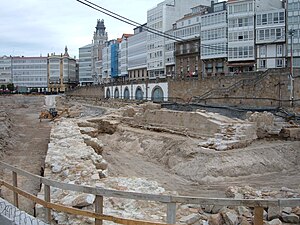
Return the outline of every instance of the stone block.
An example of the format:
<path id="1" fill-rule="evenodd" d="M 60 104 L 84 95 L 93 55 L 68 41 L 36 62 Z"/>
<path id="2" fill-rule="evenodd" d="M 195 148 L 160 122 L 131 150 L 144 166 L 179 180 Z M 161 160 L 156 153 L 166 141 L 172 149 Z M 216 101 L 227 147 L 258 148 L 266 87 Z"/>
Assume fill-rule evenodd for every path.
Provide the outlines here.
<path id="1" fill-rule="evenodd" d="M 269 221 L 275 219 L 280 218 L 281 211 L 280 207 L 269 207 L 268 210 L 268 219 Z"/>
<path id="2" fill-rule="evenodd" d="M 192 213 L 194 214 L 191 214 L 187 216 L 181 218 L 180 221 L 181 223 L 188 224 L 188 225 L 193 224 L 197 222 L 201 219 L 201 216 L 198 214 Z"/>
<path id="3" fill-rule="evenodd" d="M 298 224 L 299 222 L 299 216 L 293 213 L 290 214 L 282 213 L 282 220 L 287 223 Z"/>

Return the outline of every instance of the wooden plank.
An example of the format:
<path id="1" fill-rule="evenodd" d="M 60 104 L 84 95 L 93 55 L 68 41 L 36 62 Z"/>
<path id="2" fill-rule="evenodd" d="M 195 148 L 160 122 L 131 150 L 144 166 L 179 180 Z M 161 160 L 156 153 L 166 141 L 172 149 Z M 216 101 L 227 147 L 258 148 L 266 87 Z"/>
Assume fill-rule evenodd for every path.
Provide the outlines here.
<path id="1" fill-rule="evenodd" d="M 167 206 L 167 223 L 170 224 L 176 224 L 176 203 L 168 203 Z"/>
<path id="2" fill-rule="evenodd" d="M 3 162 L 0 161 L 0 167 L 15 172 L 19 175 L 26 177 L 34 182 L 36 182 L 40 184 L 41 184 L 41 180 L 39 179 L 42 178 L 31 173 L 25 171 L 14 166 L 12 166 Z"/>
<path id="3" fill-rule="evenodd" d="M 44 198 L 45 198 L 44 200 L 49 203 L 51 202 L 50 191 L 50 186 L 46 185 L 44 185 Z M 51 219 L 52 221 L 51 214 L 51 210 L 50 208 L 46 208 L 45 218 L 48 223 L 51 224 Z"/>
<path id="4" fill-rule="evenodd" d="M 41 199 L 37 198 L 37 197 L 22 190 L 7 183 L 3 181 L 0 182 L 7 188 L 21 195 L 26 198 L 30 199 L 30 200 L 47 208 L 50 208 L 54 210 L 71 214 L 94 218 L 96 219 L 103 220 L 111 221 L 115 223 L 127 225 L 166 225 L 166 223 L 153 222 L 136 220 L 126 219 L 116 217 L 107 215 L 100 215 L 94 212 L 82 210 L 64 206 L 58 204 L 47 202 Z"/>
<path id="5" fill-rule="evenodd" d="M 86 193 L 103 196 L 107 197 L 111 197 L 122 198 L 139 200 L 152 201 L 167 203 L 171 201 L 171 196 L 163 195 L 146 194 L 142 193 L 128 192 L 119 191 L 100 188 L 94 188 L 89 186 L 85 186 L 72 184 L 63 183 L 52 180 L 45 178 L 41 178 L 43 184 L 46 184 L 52 187 L 55 187 L 64 190 L 69 190 L 79 192 Z"/>
<path id="6" fill-rule="evenodd" d="M 255 207 L 254 210 L 254 225 L 263 225 L 263 216 L 264 208 L 262 207 Z"/>
<path id="7" fill-rule="evenodd" d="M 277 200 L 279 201 L 279 207 L 295 207 L 300 206 L 300 198 L 296 198 L 292 199 L 281 199 Z"/>
<path id="8" fill-rule="evenodd" d="M 95 201 L 95 213 L 100 214 L 100 215 L 103 214 L 103 196 L 101 196 L 97 195 Z M 95 225 L 101 225 L 103 224 L 103 220 L 95 219 Z"/>
<path id="9" fill-rule="evenodd" d="M 15 192 L 13 192 L 14 206 L 19 207 L 18 198 L 18 194 Z M 13 182 L 13 186 L 16 187 L 17 187 L 17 173 L 13 171 L 12 174 Z"/>
<path id="10" fill-rule="evenodd" d="M 266 199 L 238 199 L 218 198 L 204 198 L 196 197 L 176 196 L 172 196 L 171 200 L 172 202 L 188 204 L 210 205 L 227 206 L 246 206 L 250 207 L 261 206 L 265 207 L 272 206 L 278 206 L 279 202 L 275 198 L 274 200 Z"/>

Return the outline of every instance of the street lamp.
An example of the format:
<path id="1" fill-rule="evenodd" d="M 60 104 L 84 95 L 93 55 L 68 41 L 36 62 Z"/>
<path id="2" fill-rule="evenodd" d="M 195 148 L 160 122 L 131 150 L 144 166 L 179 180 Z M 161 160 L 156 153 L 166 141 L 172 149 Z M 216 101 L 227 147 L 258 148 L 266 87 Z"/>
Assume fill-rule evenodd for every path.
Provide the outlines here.
<path id="1" fill-rule="evenodd" d="M 291 60 L 290 67 L 290 95 L 291 105 L 293 108 L 294 104 L 294 77 L 293 60 L 293 38 L 295 31 L 296 30 L 292 29 L 290 31 L 289 29 L 289 34 L 291 38 L 291 55 L 290 62 Z"/>

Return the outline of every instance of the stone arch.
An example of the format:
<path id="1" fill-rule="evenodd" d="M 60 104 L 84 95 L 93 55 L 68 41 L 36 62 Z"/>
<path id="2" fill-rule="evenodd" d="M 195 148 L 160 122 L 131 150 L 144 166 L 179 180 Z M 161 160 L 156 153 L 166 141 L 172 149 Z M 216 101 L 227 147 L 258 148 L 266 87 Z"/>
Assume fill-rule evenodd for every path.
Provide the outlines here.
<path id="1" fill-rule="evenodd" d="M 159 86 L 155 86 L 152 91 L 151 100 L 154 101 L 160 102 L 164 101 L 164 94 L 163 89 Z"/>
<path id="2" fill-rule="evenodd" d="M 124 91 L 124 99 L 125 99 L 129 100 L 130 98 L 130 93 L 128 87 L 126 87 Z"/>
<path id="3" fill-rule="evenodd" d="M 107 88 L 106 93 L 106 98 L 110 98 L 111 96 L 110 90 L 111 89 Z"/>
<path id="4" fill-rule="evenodd" d="M 117 88 L 116 86 L 114 93 L 114 98 L 117 99 L 120 97 L 119 92 L 118 86 Z"/>
<path id="5" fill-rule="evenodd" d="M 143 92 L 141 87 L 139 86 L 138 86 L 135 93 L 135 99 L 138 100 L 143 100 L 144 98 L 144 92 Z"/>

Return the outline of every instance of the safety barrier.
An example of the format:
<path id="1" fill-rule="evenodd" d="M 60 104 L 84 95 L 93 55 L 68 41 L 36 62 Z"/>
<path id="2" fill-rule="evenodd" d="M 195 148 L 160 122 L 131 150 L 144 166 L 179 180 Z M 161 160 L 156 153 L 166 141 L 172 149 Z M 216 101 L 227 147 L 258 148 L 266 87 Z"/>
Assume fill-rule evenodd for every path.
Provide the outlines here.
<path id="1" fill-rule="evenodd" d="M 293 207 L 300 206 L 300 198 L 288 199 L 238 199 L 216 198 L 207 198 L 166 195 L 160 195 L 137 193 L 112 190 L 101 188 L 95 188 L 91 187 L 58 182 L 53 180 L 38 176 L 2 162 L 0 162 L 0 168 L 6 169 L 12 171 L 12 185 L 0 179 L 0 187 L 3 186 L 13 191 L 14 196 L 14 200 L 13 204 L 17 207 L 19 206 L 18 195 L 20 195 L 46 208 L 46 219 L 49 223 L 51 220 L 51 210 L 54 210 L 62 212 L 94 218 L 96 225 L 101 225 L 103 220 L 110 221 L 120 224 L 133 225 L 141 224 L 142 225 L 160 225 L 165 223 L 154 222 L 125 219 L 103 214 L 103 205 L 104 197 L 112 197 L 129 199 L 160 202 L 167 205 L 167 224 L 176 224 L 176 207 L 178 203 L 185 204 L 212 205 L 225 206 L 239 206 L 254 207 L 254 225 L 263 225 L 263 215 L 264 207 Z M 53 187 L 60 189 L 92 194 L 96 195 L 95 206 L 95 212 L 77 209 L 57 204 L 51 203 L 50 188 Z M 17 181 L 18 175 L 26 177 L 32 181 L 44 185 L 44 200 L 41 199 L 18 188 Z"/>

